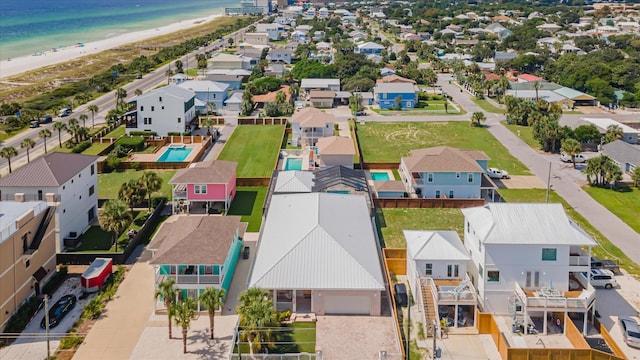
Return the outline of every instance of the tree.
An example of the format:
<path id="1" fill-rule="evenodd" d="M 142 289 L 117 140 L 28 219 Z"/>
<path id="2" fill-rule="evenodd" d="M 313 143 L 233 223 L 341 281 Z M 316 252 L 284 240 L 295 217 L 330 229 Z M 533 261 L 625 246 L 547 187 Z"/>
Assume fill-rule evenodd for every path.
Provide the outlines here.
<path id="1" fill-rule="evenodd" d="M 130 180 L 122 184 L 119 190 L 118 194 L 118 198 L 124 202 L 129 205 L 131 212 L 133 212 L 133 205 L 140 202 L 146 194 L 145 190 L 138 181 L 134 179 L 130 179 Z"/>
<path id="2" fill-rule="evenodd" d="M 602 186 L 609 185 L 613 186 L 612 182 L 616 182 L 622 180 L 622 171 L 612 158 L 606 155 L 601 155 L 587 160 L 586 165 L 582 172 L 586 174 L 588 182 L 592 185 Z"/>
<path id="3" fill-rule="evenodd" d="M 6 158 L 8 162 L 9 173 L 13 172 L 12 171 L 11 162 L 11 158 L 18 155 L 17 151 L 14 147 L 8 146 L 0 150 L 0 157 Z"/>
<path id="4" fill-rule="evenodd" d="M 536 103 L 539 99 L 539 91 L 542 87 L 542 83 L 538 80 L 536 80 L 535 82 L 534 80 L 533 86 L 535 91 L 536 97 Z"/>
<path id="5" fill-rule="evenodd" d="M 167 278 L 159 283 L 154 295 L 154 299 L 162 300 L 165 306 L 167 313 L 168 319 L 169 335 L 169 339 L 173 338 L 172 337 L 172 323 L 173 313 L 172 309 L 176 299 L 177 295 L 177 291 L 174 287 L 175 283 L 175 279 L 171 278 Z"/>
<path id="6" fill-rule="evenodd" d="M 134 96 L 139 96 L 143 94 L 143 91 L 142 90 L 138 88 L 139 89 L 136 89 L 134 93 L 136 95 Z"/>
<path id="7" fill-rule="evenodd" d="M 582 149 L 581 145 L 577 140 L 570 138 L 568 138 L 561 141 L 561 151 L 565 153 L 571 157 L 574 169 L 576 167 L 575 156 L 581 153 Z"/>
<path id="8" fill-rule="evenodd" d="M 275 99 L 275 103 L 278 104 L 284 104 L 286 101 L 286 93 L 285 95 L 284 91 L 278 91 L 276 94 Z"/>
<path id="9" fill-rule="evenodd" d="M 21 148 L 26 148 L 27 154 L 27 158 L 29 164 L 30 161 L 30 157 L 29 150 L 35 147 L 36 144 L 35 141 L 30 138 L 25 138 L 21 143 Z"/>
<path id="10" fill-rule="evenodd" d="M 96 127 L 95 126 L 95 122 L 94 117 L 95 115 L 99 110 L 98 106 L 94 104 L 92 104 L 87 107 L 87 109 L 91 112 L 92 120 L 92 128 Z"/>
<path id="11" fill-rule="evenodd" d="M 211 135 L 211 133 L 210 129 L 215 125 L 212 119 L 208 118 L 206 118 L 202 120 L 200 126 L 207 128 L 207 135 Z"/>
<path id="12" fill-rule="evenodd" d="M 487 121 L 486 120 L 486 117 L 483 112 L 480 111 L 472 113 L 471 122 L 472 126 L 481 127 L 483 122 Z"/>
<path id="13" fill-rule="evenodd" d="M 39 131 L 38 136 L 44 139 L 44 146 L 45 154 L 47 154 L 47 148 L 46 139 L 49 137 L 51 137 L 51 133 L 50 130 L 46 129 L 44 129 Z"/>
<path id="14" fill-rule="evenodd" d="M 403 102 L 402 96 L 398 95 L 394 100 L 395 107 L 398 109 L 402 109 L 402 100 Z"/>
<path id="15" fill-rule="evenodd" d="M 265 103 L 263 111 L 264 111 L 265 116 L 270 117 L 277 117 L 281 115 L 280 109 L 278 105 L 274 103 L 268 102 L 269 103 Z"/>
<path id="16" fill-rule="evenodd" d="M 271 328 L 277 324 L 276 316 L 272 300 L 270 299 L 266 290 L 255 288 L 250 288 L 241 294 L 239 301 L 240 303 L 236 310 L 240 317 L 239 324 L 242 329 L 240 333 L 240 338 L 249 343 L 250 353 L 253 354 L 255 345 L 259 346 L 270 342 L 272 338 L 272 333 Z"/>
<path id="17" fill-rule="evenodd" d="M 184 66 L 181 60 L 176 60 L 174 63 L 174 64 L 176 67 L 176 72 L 179 73 L 184 73 L 183 66 Z"/>
<path id="18" fill-rule="evenodd" d="M 167 85 L 169 85 L 171 76 L 173 76 L 173 72 L 170 68 L 165 71 L 165 76 L 167 76 Z"/>
<path id="19" fill-rule="evenodd" d="M 633 171 L 631 175 L 631 179 L 632 178 L 634 182 L 634 186 L 639 187 L 640 187 L 640 167 L 636 167 Z"/>
<path id="20" fill-rule="evenodd" d="M 234 43 L 234 39 L 230 37 L 229 37 L 227 41 L 229 45 L 229 47 L 233 46 Z"/>
<path id="21" fill-rule="evenodd" d="M 82 121 L 82 126 L 85 127 L 86 127 L 86 121 L 88 118 L 89 117 L 85 114 L 81 114 L 80 116 L 79 114 L 79 120 Z"/>
<path id="22" fill-rule="evenodd" d="M 53 130 L 54 130 L 58 131 L 59 139 L 59 146 L 62 147 L 61 138 L 61 132 L 63 131 L 67 131 L 67 126 L 65 123 L 61 122 L 56 122 L 53 126 Z"/>
<path id="23" fill-rule="evenodd" d="M 210 339 L 213 340 L 214 338 L 214 327 L 215 311 L 224 305 L 225 291 L 224 289 L 218 289 L 210 287 L 207 287 L 199 297 L 201 304 L 207 309 L 210 321 Z"/>
<path id="24" fill-rule="evenodd" d="M 113 241 L 115 245 L 115 252 L 118 252 L 118 248 L 117 240 L 119 236 L 128 226 L 132 220 L 132 215 L 125 203 L 119 200 L 108 200 L 104 205 L 103 211 L 100 215 L 100 225 L 103 230 L 113 233 Z"/>
<path id="25" fill-rule="evenodd" d="M 190 327 L 191 321 L 195 320 L 196 314 L 196 301 L 192 298 L 188 297 L 184 299 L 177 302 L 172 308 L 174 319 L 176 325 L 181 327 L 182 331 L 183 349 L 183 353 L 187 353 L 187 337 L 188 331 Z"/>
<path id="26" fill-rule="evenodd" d="M 126 99 L 127 95 L 127 93 L 125 89 L 123 88 L 119 88 L 115 90 L 116 105 L 116 109 L 122 109 L 122 105 L 124 104 L 124 100 Z"/>
<path id="27" fill-rule="evenodd" d="M 575 128 L 574 135 L 577 140 L 582 143 L 595 143 L 600 141 L 601 135 L 597 127 L 592 124 L 587 125 L 581 125 Z"/>
<path id="28" fill-rule="evenodd" d="M 613 124 L 608 126 L 605 134 L 603 138 L 603 143 L 608 143 L 621 139 L 624 135 L 622 128 L 618 125 Z"/>
<path id="29" fill-rule="evenodd" d="M 147 195 L 148 195 L 148 199 L 149 211 L 151 211 L 152 201 L 152 194 L 160 190 L 162 186 L 163 181 L 161 177 L 156 173 L 152 171 L 145 171 L 139 180 L 139 182 L 144 189 Z"/>

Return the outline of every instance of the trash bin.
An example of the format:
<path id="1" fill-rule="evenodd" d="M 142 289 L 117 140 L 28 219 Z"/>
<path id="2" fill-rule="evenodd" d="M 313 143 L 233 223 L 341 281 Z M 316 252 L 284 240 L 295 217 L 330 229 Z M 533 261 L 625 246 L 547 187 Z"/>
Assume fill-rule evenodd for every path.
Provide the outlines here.
<path id="1" fill-rule="evenodd" d="M 436 347 L 435 352 L 435 358 L 441 358 L 442 355 L 442 351 L 440 347 Z"/>

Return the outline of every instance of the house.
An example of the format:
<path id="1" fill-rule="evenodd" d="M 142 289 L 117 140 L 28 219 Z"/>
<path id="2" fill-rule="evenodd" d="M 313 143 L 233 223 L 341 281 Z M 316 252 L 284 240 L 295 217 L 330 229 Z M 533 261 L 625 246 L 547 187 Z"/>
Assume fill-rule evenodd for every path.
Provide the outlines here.
<path id="1" fill-rule="evenodd" d="M 550 24 L 547 23 L 536 26 L 536 27 L 538 30 L 545 31 L 552 33 L 554 33 L 561 29 L 562 27 L 556 24 Z"/>
<path id="2" fill-rule="evenodd" d="M 244 33 L 244 42 L 249 43 L 247 44 L 255 45 L 268 46 L 269 44 L 269 34 L 265 32 L 246 32 L 248 33 Z"/>
<path id="3" fill-rule="evenodd" d="M 424 231 L 404 230 L 403 234 L 406 241 L 406 269 L 407 281 L 414 295 L 421 310 L 422 324 L 441 323 L 443 318 L 450 327 L 474 327 L 477 320 L 477 299 L 475 289 L 467 274 L 467 264 L 472 259 L 455 231 Z M 430 325 L 424 328 L 429 329 Z"/>
<path id="4" fill-rule="evenodd" d="M 222 109 L 228 94 L 229 85 L 225 83 L 216 82 L 208 80 L 188 80 L 178 85 L 179 87 L 193 91 L 196 97 L 195 102 L 195 106 L 196 112 L 203 114 L 207 113 L 207 108 L 212 108 L 213 110 Z"/>
<path id="5" fill-rule="evenodd" d="M 380 72 L 381 76 L 385 77 L 390 75 L 394 75 L 395 74 L 395 70 L 387 67 L 385 67 L 380 70 Z"/>
<path id="6" fill-rule="evenodd" d="M 325 7 L 323 7 L 318 10 L 318 15 L 317 13 L 318 18 L 322 19 L 324 18 L 328 18 L 329 16 L 329 10 Z"/>
<path id="7" fill-rule="evenodd" d="M 241 88 L 244 76 L 245 75 L 227 75 L 223 74 L 207 73 L 206 76 L 206 80 L 214 81 L 215 82 L 229 85 L 228 90 L 232 91 L 234 90 L 238 90 Z"/>
<path id="8" fill-rule="evenodd" d="M 487 168 L 488 157 L 484 152 L 473 150 L 461 150 L 445 146 L 411 150 L 410 156 L 401 158 L 399 173 L 408 193 L 417 195 L 424 198 L 480 198 L 483 175 Z"/>
<path id="9" fill-rule="evenodd" d="M 404 183 L 402 181 L 392 180 L 382 180 L 378 181 L 375 181 L 373 186 L 375 190 L 375 194 L 377 198 L 401 198 L 405 197 L 406 192 Z"/>
<path id="10" fill-rule="evenodd" d="M 630 144 L 637 144 L 640 131 L 633 128 L 627 125 L 621 123 L 609 118 L 581 118 L 581 120 L 585 121 L 594 125 L 600 129 L 604 133 L 611 126 L 617 126 L 623 131 L 623 136 L 620 140 L 624 141 Z"/>
<path id="11" fill-rule="evenodd" d="M 97 163 L 98 157 L 71 153 L 53 152 L 36 159 L 0 179 L 0 191 L 2 195 L 2 200 L 29 201 L 45 201 L 50 205 L 55 206 L 55 221 L 56 225 L 55 244 L 55 251 L 59 253 L 65 249 L 75 247 L 82 233 L 87 229 L 97 216 L 98 201 L 97 190 Z"/>
<path id="12" fill-rule="evenodd" d="M 313 41 L 318 41 L 324 39 L 326 35 L 324 31 L 315 31 L 312 38 Z"/>
<path id="13" fill-rule="evenodd" d="M 499 41 L 501 41 L 512 34 L 512 31 L 509 30 L 497 22 L 494 22 L 486 27 L 485 30 L 497 36 Z"/>
<path id="14" fill-rule="evenodd" d="M 333 48 L 332 49 L 332 44 L 329 42 L 320 41 L 315 44 L 316 48 L 318 52 L 330 52 Z"/>
<path id="15" fill-rule="evenodd" d="M 54 219 L 55 209 L 43 201 L 0 201 L 0 217 L 2 221 L 0 228 L 0 253 L 2 257 L 0 264 L 0 315 L 0 328 L 4 328 L 11 316 L 32 296 L 41 294 L 41 288 L 51 277 L 56 271 L 56 227 Z"/>
<path id="16" fill-rule="evenodd" d="M 355 42 L 361 40 L 366 39 L 368 36 L 368 34 L 360 30 L 354 30 L 349 33 L 350 38 Z"/>
<path id="17" fill-rule="evenodd" d="M 186 74 L 182 73 L 178 73 L 169 77 L 169 84 L 172 84 L 177 85 L 183 82 L 188 80 L 188 78 Z"/>
<path id="18" fill-rule="evenodd" d="M 284 75 L 286 71 L 285 65 L 281 63 L 272 63 L 264 69 L 264 76 L 267 77 L 283 78 Z"/>
<path id="19" fill-rule="evenodd" d="M 317 160 L 316 160 L 320 167 L 340 165 L 349 168 L 353 168 L 355 151 L 354 141 L 350 138 L 337 136 L 332 136 L 328 137 L 319 138 L 316 144 L 317 154 Z"/>
<path id="20" fill-rule="evenodd" d="M 631 174 L 636 168 L 640 167 L 640 145 L 633 145 L 621 140 L 617 140 L 602 146 L 602 153 L 612 158 L 620 167 L 625 173 Z"/>
<path id="21" fill-rule="evenodd" d="M 271 23 L 269 24 L 256 24 L 256 32 L 261 33 L 267 33 L 270 40 L 276 41 L 281 39 L 286 31 L 284 25 L 276 23 Z"/>
<path id="22" fill-rule="evenodd" d="M 333 107 L 333 105 L 336 93 L 335 91 L 315 90 L 311 90 L 309 93 L 309 100 L 312 104 L 313 107 L 320 108 L 329 108 Z"/>
<path id="23" fill-rule="evenodd" d="M 182 298 L 193 298 L 197 305 L 197 310 L 207 310 L 199 301 L 199 295 L 207 288 L 211 287 L 224 290 L 228 294 L 231 283 L 243 244 L 242 239 L 246 230 L 247 224 L 240 221 L 240 216 L 174 216 L 163 223 L 147 248 L 152 253 L 150 263 L 154 269 L 154 286 L 156 290 L 161 282 L 170 279 L 174 280 L 176 289 Z"/>
<path id="24" fill-rule="evenodd" d="M 311 312 L 320 315 L 346 314 L 379 316 L 381 312 L 381 297 L 385 288 L 375 236 L 365 196 L 323 193 L 272 195 L 249 280 L 249 286 L 270 290 L 274 305 L 278 311 L 288 309 L 295 313 Z"/>
<path id="25" fill-rule="evenodd" d="M 155 132 L 160 136 L 167 136 L 169 132 L 186 132 L 191 130 L 191 123 L 196 118 L 195 103 L 196 95 L 194 91 L 175 85 L 169 85 L 164 87 L 158 88 L 136 97 L 129 101 L 129 110 L 125 115 L 126 131 L 128 135 L 131 131 L 150 131 Z"/>
<path id="26" fill-rule="evenodd" d="M 537 76 L 530 74 L 521 74 L 517 76 L 517 82 L 520 83 L 533 82 L 537 81 L 544 82 L 547 81 Z"/>
<path id="27" fill-rule="evenodd" d="M 381 55 L 382 51 L 386 48 L 384 46 L 373 42 L 365 42 L 365 43 L 357 45 L 354 49 L 355 54 L 356 53 L 368 55 L 370 54 Z"/>
<path id="28" fill-rule="evenodd" d="M 361 99 L 361 103 L 363 107 L 372 105 L 374 101 L 374 94 L 371 92 L 353 92 L 353 95 L 360 98 Z"/>
<path id="29" fill-rule="evenodd" d="M 598 245 L 593 239 L 568 218 L 561 204 L 529 203 L 493 203 L 480 207 L 462 209 L 465 220 L 464 231 L 464 246 L 472 257 L 468 268 L 471 280 L 478 291 L 478 299 L 482 311 L 508 315 L 517 318 L 536 321 L 543 324 L 543 331 L 546 336 L 549 318 L 554 318 L 562 324 L 566 323 L 569 312 L 583 322 L 582 332 L 586 335 L 587 326 L 586 315 L 595 309 L 595 291 L 589 283 L 581 284 L 577 279 L 578 273 L 590 271 L 591 247 Z"/>
<path id="30" fill-rule="evenodd" d="M 241 110 L 241 104 L 243 100 L 243 91 L 235 91 L 231 93 L 231 95 L 225 100 L 224 105 L 224 110 L 225 110 L 233 114 L 239 114 Z"/>
<path id="31" fill-rule="evenodd" d="M 382 83 L 403 83 L 416 84 L 415 80 L 405 78 L 395 74 L 390 74 L 392 75 L 383 76 L 382 79 L 378 79 L 377 82 Z"/>
<path id="32" fill-rule="evenodd" d="M 291 37 L 292 41 L 302 44 L 304 44 L 308 43 L 307 34 L 308 33 L 298 30 L 297 30 L 292 33 L 291 32 Z"/>
<path id="33" fill-rule="evenodd" d="M 381 109 L 388 109 L 392 107 L 398 107 L 403 109 L 408 108 L 414 108 L 417 101 L 417 91 L 413 84 L 409 83 L 377 83 L 374 89 L 375 100 Z"/>
<path id="34" fill-rule="evenodd" d="M 221 209 L 227 212 L 236 192 L 236 173 L 237 163 L 228 161 L 218 160 L 199 162 L 195 166 L 178 170 L 168 183 L 172 185 L 172 207 L 174 213 L 184 212 L 189 213 L 195 210 L 204 209 L 206 213 L 220 212 Z"/>
<path id="35" fill-rule="evenodd" d="M 277 194 L 302 193 L 312 193 L 315 179 L 314 173 L 309 171 L 288 170 L 286 171 L 281 171 L 277 172 L 275 184 L 272 193 Z"/>
<path id="36" fill-rule="evenodd" d="M 224 70 L 233 70 L 237 69 L 250 70 L 251 68 L 249 60 L 240 55 L 229 54 L 223 53 L 218 53 L 211 57 L 208 61 L 208 69 L 211 70 L 217 69 Z"/>
<path id="37" fill-rule="evenodd" d="M 283 85 L 278 89 L 265 94 L 257 95 L 253 96 L 253 102 L 259 107 L 264 107 L 264 104 L 269 103 L 275 103 L 278 92 L 283 92 L 285 95 L 285 103 L 289 103 L 291 96 L 290 87 L 287 85 Z"/>
<path id="38" fill-rule="evenodd" d="M 300 87 L 301 91 L 309 93 L 312 90 L 341 91 L 340 84 L 340 79 L 327 79 L 309 78 L 301 79 L 301 83 Z"/>
<path id="39" fill-rule="evenodd" d="M 273 63 L 280 63 L 291 64 L 292 56 L 292 52 L 293 51 L 282 48 L 277 48 L 269 51 L 269 53 L 267 56 L 267 60 Z"/>
<path id="40" fill-rule="evenodd" d="M 501 62 L 508 61 L 514 59 L 518 56 L 517 53 L 513 52 L 504 52 L 496 51 L 494 55 L 494 61 L 496 64 Z"/>
<path id="41" fill-rule="evenodd" d="M 333 136 L 334 132 L 335 116 L 331 114 L 321 111 L 315 108 L 305 108 L 297 112 L 291 117 L 292 131 L 292 146 L 315 146 L 319 138 Z"/>

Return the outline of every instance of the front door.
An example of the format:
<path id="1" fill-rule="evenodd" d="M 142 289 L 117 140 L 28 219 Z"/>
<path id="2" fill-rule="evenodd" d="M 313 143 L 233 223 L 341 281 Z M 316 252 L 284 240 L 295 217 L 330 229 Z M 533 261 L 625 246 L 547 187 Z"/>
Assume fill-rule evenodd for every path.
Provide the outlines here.
<path id="1" fill-rule="evenodd" d="M 40 295 L 40 287 L 39 282 L 36 281 L 34 285 L 35 291 L 35 295 L 38 296 Z"/>

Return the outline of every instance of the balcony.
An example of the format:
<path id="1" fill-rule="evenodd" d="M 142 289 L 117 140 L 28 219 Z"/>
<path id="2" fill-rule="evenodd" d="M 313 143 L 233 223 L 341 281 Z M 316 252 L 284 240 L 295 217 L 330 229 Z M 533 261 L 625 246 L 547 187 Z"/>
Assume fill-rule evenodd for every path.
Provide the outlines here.
<path id="1" fill-rule="evenodd" d="M 572 291 L 563 291 L 558 289 L 546 288 L 542 288 L 535 290 L 525 290 L 516 282 L 515 289 L 516 295 L 522 303 L 528 310 L 559 309 L 574 309 L 587 310 L 595 299 L 595 290 L 589 285 L 587 289 Z"/>
<path id="2" fill-rule="evenodd" d="M 215 284 L 221 284 L 224 277 L 220 275 L 202 274 L 172 274 L 170 275 L 156 275 L 156 284 L 161 282 L 170 278 L 175 280 L 177 285 L 184 284 L 208 284 L 206 285 Z"/>
<path id="3" fill-rule="evenodd" d="M 438 304 L 456 303 L 461 304 L 475 305 L 477 303 L 476 290 L 467 275 L 464 280 L 445 280 L 435 279 L 433 282 L 436 287 L 436 291 L 435 292 Z"/>
<path id="4" fill-rule="evenodd" d="M 569 265 L 572 266 L 583 266 L 590 267 L 591 263 L 590 262 L 590 257 L 585 255 L 571 255 L 569 258 Z"/>
<path id="5" fill-rule="evenodd" d="M 424 180 L 420 175 L 419 173 L 412 173 L 412 183 L 415 185 L 424 185 Z"/>

